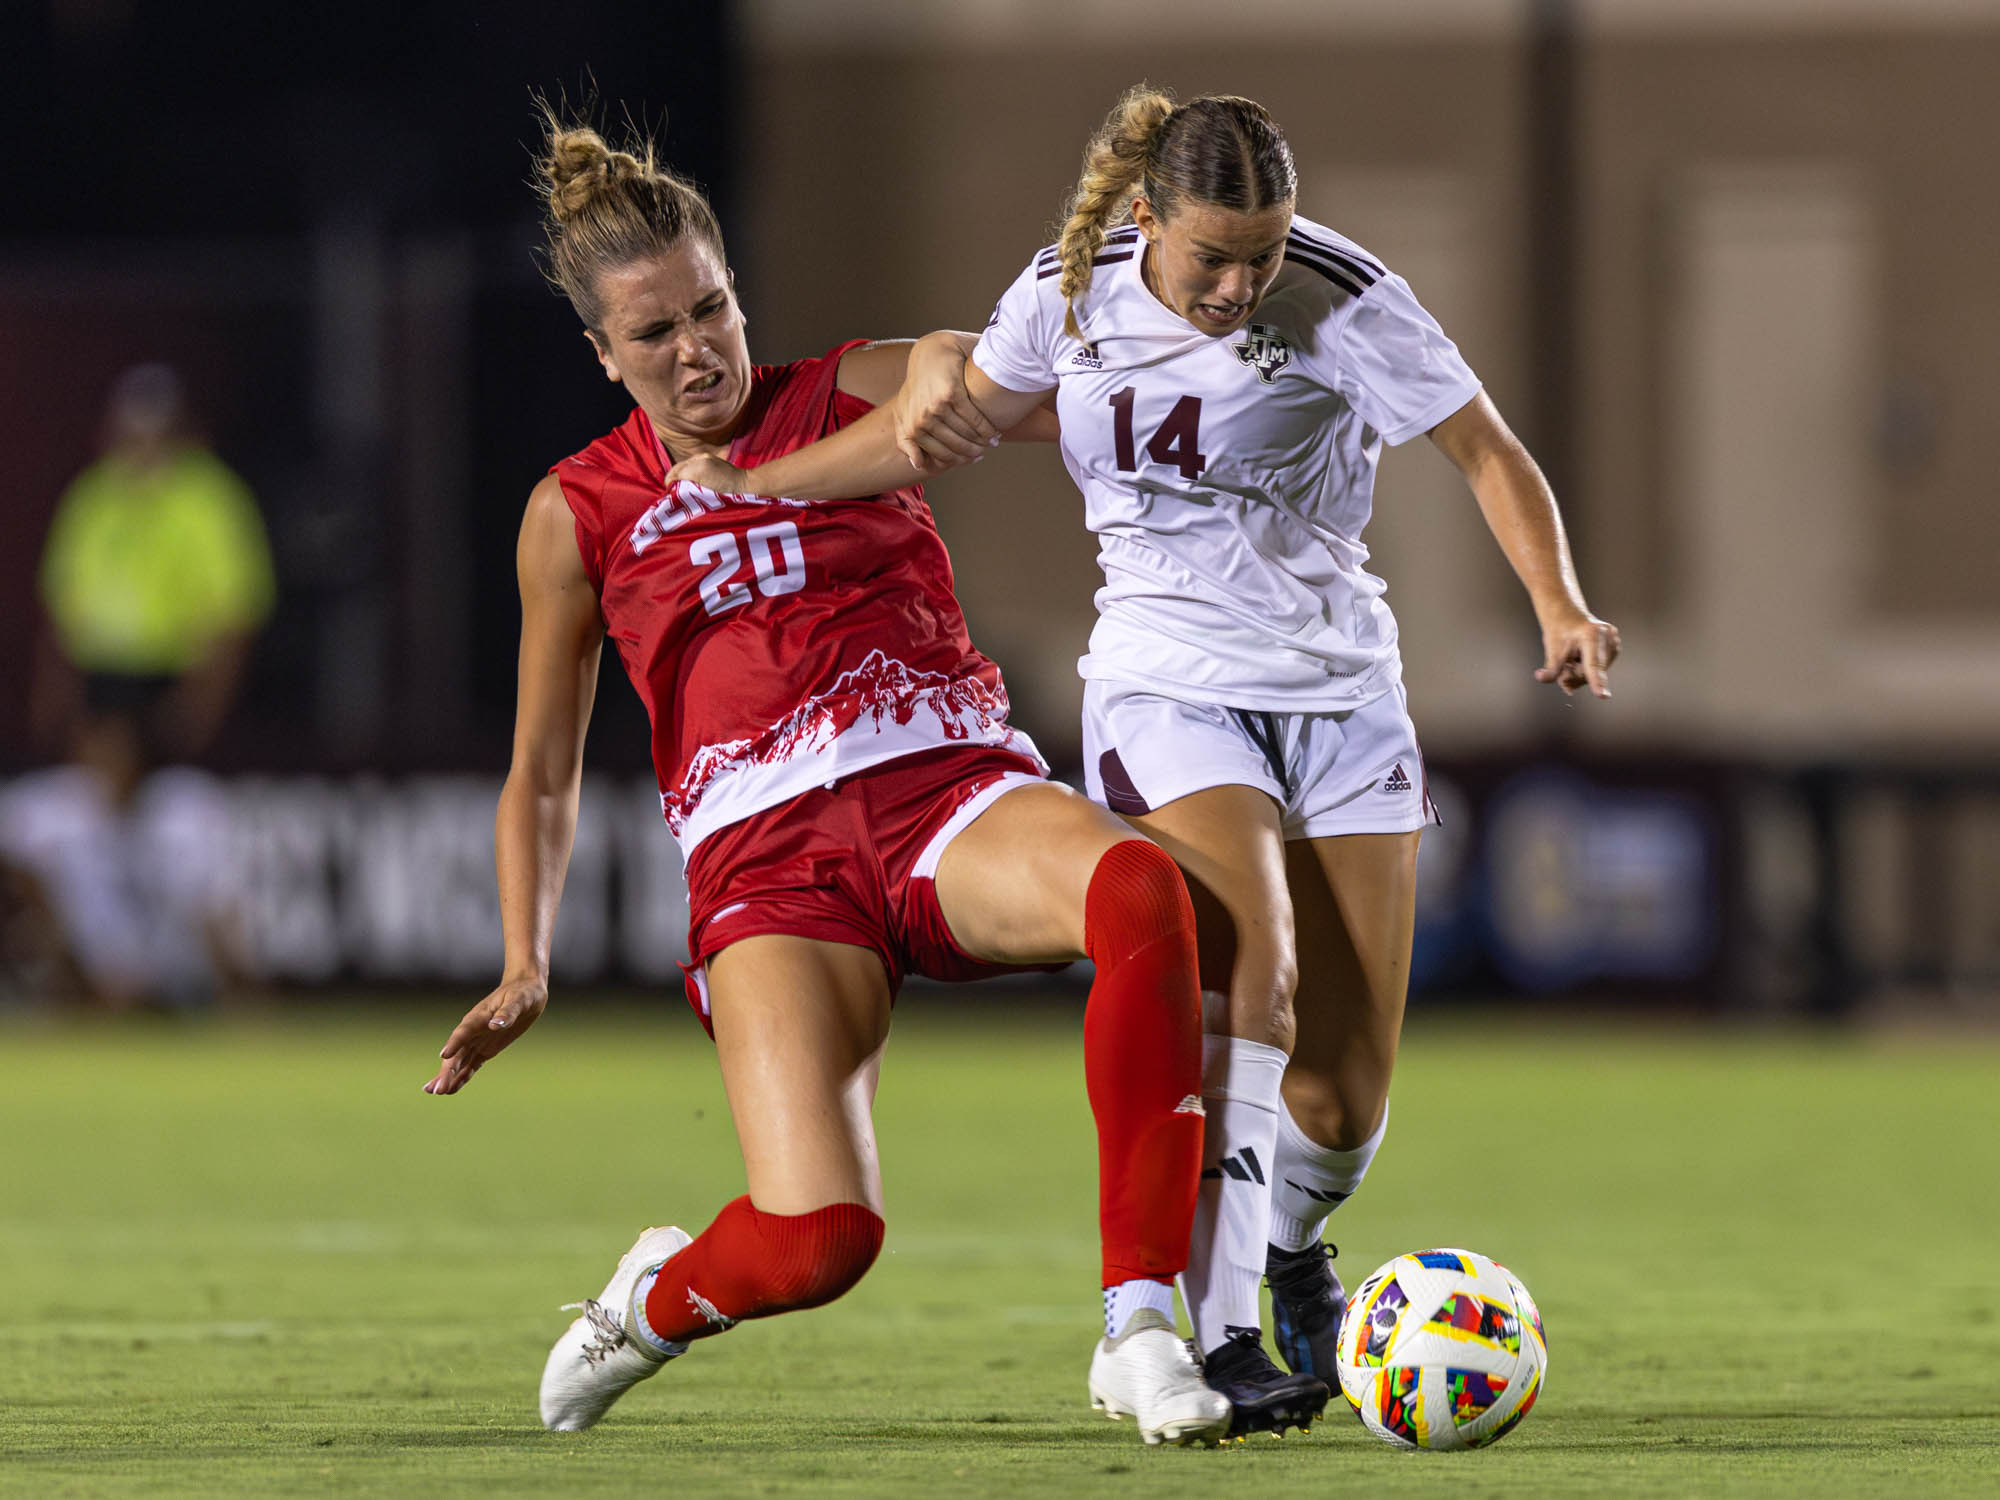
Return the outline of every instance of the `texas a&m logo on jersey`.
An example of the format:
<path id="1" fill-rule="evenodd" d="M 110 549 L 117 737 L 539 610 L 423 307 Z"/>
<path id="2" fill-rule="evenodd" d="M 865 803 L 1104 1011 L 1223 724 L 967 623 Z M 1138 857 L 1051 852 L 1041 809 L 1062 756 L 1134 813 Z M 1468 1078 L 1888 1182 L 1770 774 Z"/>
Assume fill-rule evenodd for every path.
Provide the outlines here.
<path id="1" fill-rule="evenodd" d="M 1254 323 L 1249 326 L 1244 343 L 1234 346 L 1236 355 L 1244 365 L 1255 368 L 1261 383 L 1268 385 L 1273 384 L 1277 373 L 1289 364 L 1291 357 L 1290 346 L 1281 334 L 1272 326 Z"/>

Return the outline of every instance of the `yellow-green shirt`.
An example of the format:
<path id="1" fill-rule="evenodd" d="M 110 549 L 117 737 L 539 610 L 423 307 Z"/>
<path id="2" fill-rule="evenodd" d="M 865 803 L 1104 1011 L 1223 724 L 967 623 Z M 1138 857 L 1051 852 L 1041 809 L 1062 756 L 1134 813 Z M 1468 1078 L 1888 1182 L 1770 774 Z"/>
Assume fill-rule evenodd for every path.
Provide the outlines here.
<path id="1" fill-rule="evenodd" d="M 62 496 L 39 570 L 41 595 L 71 661 L 84 671 L 177 675 L 196 664 L 218 636 L 255 629 L 270 614 L 276 591 L 265 534 L 253 497 L 233 471 L 204 449 L 185 448 L 157 467 L 141 468 L 113 454 L 82 472 Z"/>

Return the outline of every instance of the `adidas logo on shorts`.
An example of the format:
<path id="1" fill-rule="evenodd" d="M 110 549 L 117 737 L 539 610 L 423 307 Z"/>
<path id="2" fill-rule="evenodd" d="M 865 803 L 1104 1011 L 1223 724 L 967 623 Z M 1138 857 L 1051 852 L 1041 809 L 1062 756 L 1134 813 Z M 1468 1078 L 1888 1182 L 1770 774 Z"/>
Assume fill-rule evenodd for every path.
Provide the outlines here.
<path id="1" fill-rule="evenodd" d="M 1401 764 L 1397 763 L 1392 771 L 1382 784 L 1382 790 L 1391 793 L 1400 793 L 1412 790 L 1412 782 L 1405 772 Z"/>

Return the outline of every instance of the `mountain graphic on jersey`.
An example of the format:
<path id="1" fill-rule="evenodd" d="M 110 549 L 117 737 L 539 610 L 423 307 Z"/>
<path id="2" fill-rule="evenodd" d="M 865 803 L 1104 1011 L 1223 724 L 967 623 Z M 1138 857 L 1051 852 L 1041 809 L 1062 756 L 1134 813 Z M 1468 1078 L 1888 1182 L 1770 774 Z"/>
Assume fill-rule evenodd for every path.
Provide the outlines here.
<path id="1" fill-rule="evenodd" d="M 1274 384 L 1277 373 L 1289 365 L 1291 358 L 1290 345 L 1276 329 L 1268 325 L 1254 323 L 1249 326 L 1244 343 L 1233 346 L 1238 359 L 1246 366 L 1255 368 L 1261 382 L 1266 385 Z"/>
<path id="2" fill-rule="evenodd" d="M 692 757 L 677 789 L 662 795 L 662 810 L 671 831 L 679 838 L 700 801 L 717 781 L 754 766 L 766 766 L 821 753 L 848 732 L 880 733 L 885 721 L 907 726 L 921 710 L 935 717 L 946 740 L 996 744 L 1010 737 L 1005 723 L 1008 707 L 1005 693 L 972 676 L 952 677 L 940 672 L 917 672 L 877 648 L 823 692 L 812 696 L 784 718 L 756 735 L 704 747 Z"/>

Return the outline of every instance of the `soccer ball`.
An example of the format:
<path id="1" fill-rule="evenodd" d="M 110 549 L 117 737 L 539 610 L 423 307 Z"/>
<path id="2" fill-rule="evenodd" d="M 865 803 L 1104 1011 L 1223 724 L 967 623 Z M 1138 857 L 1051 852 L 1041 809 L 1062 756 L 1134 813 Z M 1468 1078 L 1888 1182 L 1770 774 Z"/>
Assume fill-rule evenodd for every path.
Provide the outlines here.
<path id="1" fill-rule="evenodd" d="M 1370 1431 L 1394 1446 L 1439 1450 L 1474 1448 L 1498 1441 L 1526 1416 L 1540 1392 L 1547 1356 L 1541 1313 L 1523 1283 L 1485 1256 L 1461 1249 L 1435 1249 L 1398 1256 L 1370 1274 L 1350 1299 L 1338 1338 L 1338 1371 L 1342 1392 Z"/>

